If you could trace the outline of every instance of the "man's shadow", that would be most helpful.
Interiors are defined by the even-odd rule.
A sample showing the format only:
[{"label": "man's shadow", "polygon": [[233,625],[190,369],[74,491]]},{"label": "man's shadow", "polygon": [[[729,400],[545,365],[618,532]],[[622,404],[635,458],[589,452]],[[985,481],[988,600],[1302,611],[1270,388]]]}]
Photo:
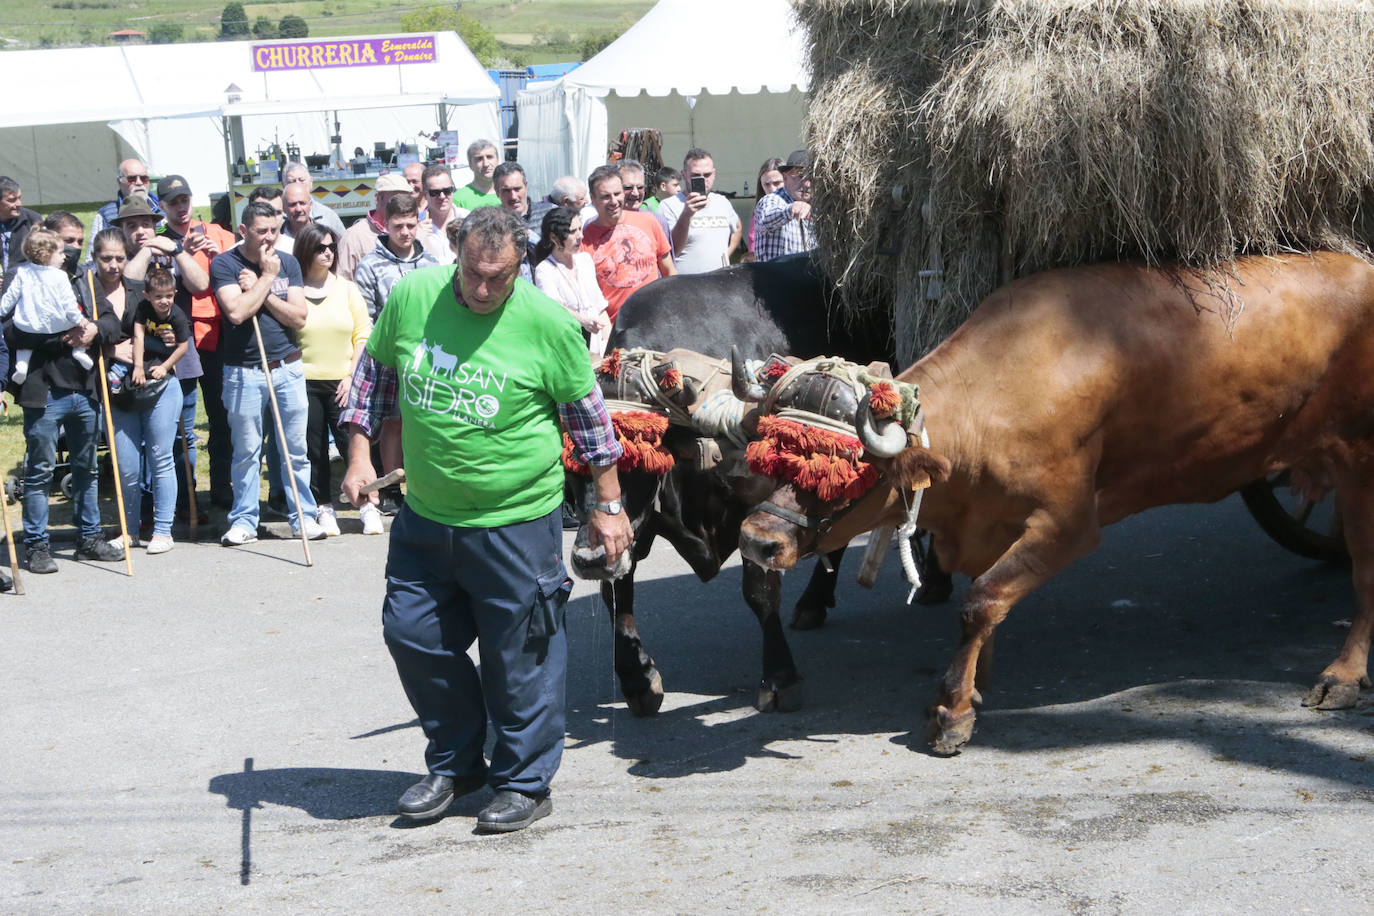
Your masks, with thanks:
[{"label": "man's shadow", "polygon": [[[345,820],[396,815],[397,798],[424,775],[406,771],[318,767],[297,767],[257,770],[251,757],[245,758],[243,771],[213,776],[208,785],[209,792],[225,796],[227,807],[242,811],[240,884],[249,885],[252,866],[251,843],[252,812],[267,803],[297,808],[320,820]],[[475,816],[479,799],[461,799]],[[422,825],[428,823],[399,820],[393,826],[401,827]],[[450,813],[467,813],[464,805],[457,803]]]}]

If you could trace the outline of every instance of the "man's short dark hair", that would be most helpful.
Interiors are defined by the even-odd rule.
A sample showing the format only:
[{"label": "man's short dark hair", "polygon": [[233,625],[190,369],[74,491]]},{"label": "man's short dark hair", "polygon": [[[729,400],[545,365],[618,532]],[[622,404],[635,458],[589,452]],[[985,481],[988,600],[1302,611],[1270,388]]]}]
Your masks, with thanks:
[{"label": "man's short dark hair", "polygon": [[713,161],[714,158],[710,152],[702,148],[693,147],[686,152],[683,159],[684,171],[688,162],[710,159]]},{"label": "man's short dark hair", "polygon": [[251,199],[243,210],[241,222],[243,226],[249,226],[258,218],[267,218],[275,221],[281,219],[281,214],[263,199],[259,198],[255,200]]},{"label": "man's short dark hair", "polygon": [[680,171],[671,167],[665,166],[660,168],[655,176],[655,187],[671,181],[680,181]]},{"label": "man's short dark hair", "polygon": [[249,201],[253,202],[276,199],[282,197],[282,192],[281,188],[271,185],[262,185],[255,188],[249,195]]},{"label": "man's short dark hair", "polygon": [[457,235],[457,247],[462,251],[470,237],[475,239],[481,252],[498,252],[503,250],[507,242],[513,243],[517,256],[523,257],[528,244],[528,231],[525,220],[503,207],[481,207],[471,212],[465,219]]},{"label": "man's short dark hair", "polygon": [[9,176],[0,176],[0,195],[16,194],[23,193],[19,183]]},{"label": "man's short dark hair", "polygon": [[500,181],[512,173],[519,173],[524,184],[528,185],[528,181],[523,167],[517,161],[507,161],[499,164],[493,171],[492,178],[494,184]]},{"label": "man's short dark hair", "polygon": [[63,210],[54,210],[43,220],[43,227],[55,232],[60,232],[63,228],[75,227],[80,229],[84,232],[85,228],[80,219],[71,212]]},{"label": "man's short dark hair", "polygon": [[412,195],[399,193],[387,200],[384,217],[386,221],[403,216],[414,216],[418,218],[418,205]]},{"label": "man's short dark hair", "polygon": [[452,174],[449,166],[442,163],[436,163],[426,167],[421,174],[422,187],[428,190],[427,182],[430,178],[441,176],[449,177],[452,182]]},{"label": "man's short dark hair", "polygon": [[598,167],[591,173],[587,181],[589,193],[594,196],[597,192],[596,188],[598,184],[607,180],[612,177],[619,179],[621,178],[618,164],[607,164]]}]

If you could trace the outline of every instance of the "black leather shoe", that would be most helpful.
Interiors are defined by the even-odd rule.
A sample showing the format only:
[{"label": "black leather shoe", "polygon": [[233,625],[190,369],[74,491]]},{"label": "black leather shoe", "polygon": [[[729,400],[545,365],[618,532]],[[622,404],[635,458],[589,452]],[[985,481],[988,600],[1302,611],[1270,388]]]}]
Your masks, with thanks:
[{"label": "black leather shoe", "polygon": [[510,790],[497,791],[493,801],[478,814],[477,829],[482,832],[511,832],[521,830],[537,820],[549,815],[553,809],[551,799],[548,795],[538,799]]},{"label": "black leather shoe", "polygon": [[28,547],[27,554],[28,569],[34,574],[49,574],[58,572],[58,568],[47,545]]},{"label": "black leather shoe", "polygon": [[13,580],[8,576],[0,573],[0,593],[10,591],[13,587]]},{"label": "black leather shoe", "polygon": [[99,537],[83,538],[79,543],[74,553],[74,559],[79,560],[87,559],[108,562],[115,562],[123,560],[124,554],[120,548]]},{"label": "black leather shoe", "polygon": [[448,808],[455,798],[477,790],[486,785],[486,774],[475,774],[456,781],[453,777],[431,774],[407,790],[398,801],[398,810],[401,815],[413,819],[426,819],[436,817]]}]

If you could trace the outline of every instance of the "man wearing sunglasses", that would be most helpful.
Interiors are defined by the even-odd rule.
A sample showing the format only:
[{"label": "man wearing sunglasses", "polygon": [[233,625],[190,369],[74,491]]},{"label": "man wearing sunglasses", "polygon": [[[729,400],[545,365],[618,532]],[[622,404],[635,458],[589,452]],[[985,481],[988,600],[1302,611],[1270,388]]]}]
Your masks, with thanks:
[{"label": "man wearing sunglasses", "polygon": [[425,250],[441,264],[453,264],[457,258],[448,242],[447,226],[455,220],[460,221],[467,216],[469,211],[454,205],[455,184],[448,166],[441,164],[429,165],[422,173],[421,181],[427,203],[427,217],[421,222],[419,238]]},{"label": "man wearing sunglasses", "polygon": [[149,202],[155,215],[160,221],[163,215],[158,198],[151,191],[149,168],[138,158],[130,158],[119,163],[117,176],[118,190],[116,199],[100,207],[93,219],[89,236],[92,240],[101,231],[110,227],[119,209],[130,195],[144,196]]}]

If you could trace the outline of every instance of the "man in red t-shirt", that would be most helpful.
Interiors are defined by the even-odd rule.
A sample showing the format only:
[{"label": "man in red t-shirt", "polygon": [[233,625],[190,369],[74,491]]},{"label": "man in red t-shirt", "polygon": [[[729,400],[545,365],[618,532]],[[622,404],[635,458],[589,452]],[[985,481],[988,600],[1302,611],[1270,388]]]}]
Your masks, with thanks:
[{"label": "man in red t-shirt", "polygon": [[624,205],[624,190],[618,167],[606,164],[594,170],[588,180],[592,204],[598,217],[584,226],[581,250],[590,253],[595,266],[598,284],[608,303],[607,313],[613,321],[621,306],[631,293],[661,276],[670,276],[677,272],[673,262],[671,246],[657,219],[650,212],[625,210]]}]

